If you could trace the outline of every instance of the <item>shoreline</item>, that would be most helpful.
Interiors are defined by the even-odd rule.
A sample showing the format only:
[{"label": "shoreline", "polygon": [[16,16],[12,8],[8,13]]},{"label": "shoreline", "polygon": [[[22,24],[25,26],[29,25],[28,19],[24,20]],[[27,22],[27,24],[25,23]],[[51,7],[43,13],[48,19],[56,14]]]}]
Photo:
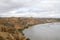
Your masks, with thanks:
[{"label": "shoreline", "polygon": [[[15,38],[15,36],[18,36],[18,38],[19,40],[28,40],[29,38],[26,38],[25,35],[23,34],[23,30],[29,27],[33,26],[38,24],[44,24],[44,23],[60,22],[60,18],[33,18],[33,17],[26,18],[26,17],[10,17],[9,19],[8,17],[5,18],[3,17],[4,18],[0,17],[0,27],[2,27],[3,28],[3,31],[6,31],[4,34],[6,34],[6,35],[10,35],[9,37],[11,37],[12,40],[16,40],[16,39],[14,39]],[[1,35],[4,35],[2,34],[4,32],[0,31],[1,32]],[[12,33],[12,30],[14,32],[13,35],[11,33]],[[10,34],[9,31],[11,32]],[[6,34],[7,32],[8,34]],[[15,35],[14,37],[13,35]],[[5,38],[2,36],[3,38]],[[10,30],[8,31],[8,30]],[[14,33],[16,33],[14,34]],[[19,33],[17,34],[17,33]],[[19,35],[21,35],[19,36]],[[13,28],[13,29],[12,28]],[[15,29],[14,28],[15,28]],[[14,29],[14,30],[13,30]],[[17,38],[17,37],[16,37]],[[6,38],[5,39],[6,39]]]}]

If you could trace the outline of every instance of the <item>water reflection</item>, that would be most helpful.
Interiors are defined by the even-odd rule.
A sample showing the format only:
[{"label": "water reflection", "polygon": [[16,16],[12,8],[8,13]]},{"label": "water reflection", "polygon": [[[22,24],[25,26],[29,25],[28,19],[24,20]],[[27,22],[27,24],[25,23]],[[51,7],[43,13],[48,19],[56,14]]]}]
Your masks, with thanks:
[{"label": "water reflection", "polygon": [[24,33],[26,37],[28,37],[32,40],[60,40],[60,23],[56,22],[57,23],[52,23],[40,24],[30,27],[29,28],[24,30],[23,33]]}]

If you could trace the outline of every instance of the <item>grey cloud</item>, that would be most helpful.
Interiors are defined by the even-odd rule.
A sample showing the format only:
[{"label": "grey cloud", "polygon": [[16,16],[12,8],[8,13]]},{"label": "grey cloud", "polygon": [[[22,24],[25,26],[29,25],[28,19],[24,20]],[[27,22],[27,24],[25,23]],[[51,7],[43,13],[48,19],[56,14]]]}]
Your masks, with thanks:
[{"label": "grey cloud", "polygon": [[[13,15],[18,14],[24,13],[23,14],[26,16],[27,15],[31,15],[30,14],[34,16],[35,15],[37,14],[42,16],[43,15],[47,15],[45,14],[51,15],[49,14],[53,15],[51,14],[58,16],[56,15],[60,14],[60,7],[59,3],[60,5],[60,0],[0,0],[0,15],[6,14],[4,15],[13,14],[11,15],[15,14]],[[59,15],[59,17],[60,17],[60,16]],[[25,15],[25,14],[26,14],[26,15]]]}]

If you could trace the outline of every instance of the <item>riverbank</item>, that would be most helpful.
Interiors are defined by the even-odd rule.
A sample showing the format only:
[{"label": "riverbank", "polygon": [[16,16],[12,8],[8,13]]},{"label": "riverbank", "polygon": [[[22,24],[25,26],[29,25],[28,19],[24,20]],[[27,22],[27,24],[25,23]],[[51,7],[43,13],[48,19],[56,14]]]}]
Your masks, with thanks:
[{"label": "riverbank", "polygon": [[0,39],[3,40],[28,40],[25,36],[22,31],[27,28],[34,25],[47,23],[56,22],[60,22],[60,19],[58,18],[34,18],[30,17],[32,18],[19,17],[20,18],[16,17],[13,17],[9,18],[0,18]]}]

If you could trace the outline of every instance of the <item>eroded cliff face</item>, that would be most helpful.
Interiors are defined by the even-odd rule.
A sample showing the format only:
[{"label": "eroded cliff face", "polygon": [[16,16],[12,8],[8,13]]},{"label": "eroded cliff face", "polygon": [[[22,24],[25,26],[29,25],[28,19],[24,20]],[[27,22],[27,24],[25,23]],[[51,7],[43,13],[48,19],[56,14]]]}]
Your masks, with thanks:
[{"label": "eroded cliff face", "polygon": [[29,40],[29,38],[26,38],[23,33],[22,31],[25,29],[34,25],[46,23],[55,22],[60,22],[60,19],[50,18],[27,18],[21,17],[19,18],[13,17],[9,18],[0,18],[0,40]]}]

